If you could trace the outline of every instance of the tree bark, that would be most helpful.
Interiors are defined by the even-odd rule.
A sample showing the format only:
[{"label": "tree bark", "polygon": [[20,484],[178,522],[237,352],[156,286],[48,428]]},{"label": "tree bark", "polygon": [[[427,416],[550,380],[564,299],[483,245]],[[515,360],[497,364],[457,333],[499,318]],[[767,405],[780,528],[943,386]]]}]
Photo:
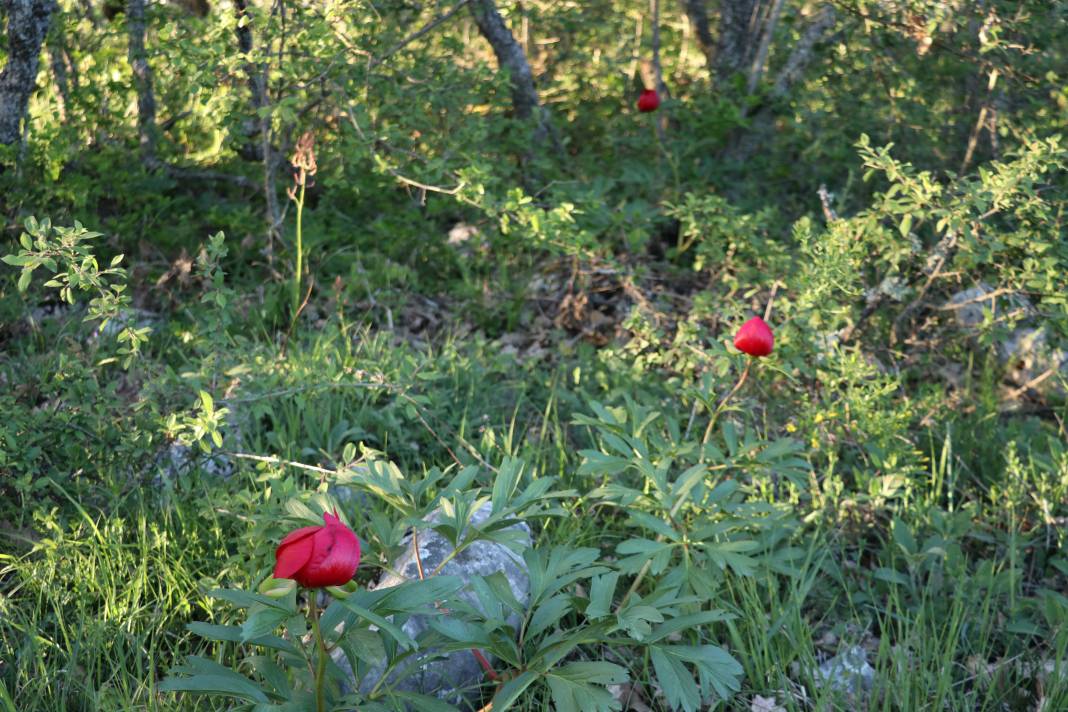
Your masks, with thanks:
[{"label": "tree bark", "polygon": [[735,74],[746,72],[753,52],[754,39],[759,36],[759,21],[758,17],[761,6],[760,0],[721,0],[717,43],[715,55],[717,76],[720,81],[730,80]]},{"label": "tree bark", "polygon": [[7,0],[6,7],[8,16],[7,31],[8,38],[7,61],[0,75],[0,144],[12,144],[18,141],[21,135],[20,127],[28,108],[29,99],[36,86],[41,48],[51,20],[51,16],[56,6],[54,0]]},{"label": "tree bark", "polygon": [[248,157],[263,162],[263,191],[265,200],[267,233],[266,253],[269,260],[273,259],[274,240],[280,236],[281,214],[278,202],[275,176],[276,160],[271,142],[272,136],[270,117],[265,110],[269,102],[266,71],[251,60],[253,40],[250,24],[241,20],[247,17],[248,5],[247,0],[234,0],[234,8],[238,21],[236,31],[239,49],[246,58],[245,67],[253,108],[257,116],[248,123],[246,131]]},{"label": "tree bark", "polygon": [[834,28],[836,19],[836,13],[832,5],[825,5],[812,21],[794,47],[782,68],[774,84],[772,94],[776,99],[785,96],[793,84],[800,76],[815,56],[815,48],[822,42],[828,38]]},{"label": "tree bark", "polygon": [[156,149],[157,128],[156,123],[156,106],[154,94],[152,70],[148,62],[145,47],[146,24],[144,0],[128,0],[126,14],[128,37],[128,58],[133,74],[133,82],[137,97],[139,143],[143,161],[150,166],[157,164]]},{"label": "tree bark", "polygon": [[760,42],[747,78],[747,90],[750,95],[754,92],[763,73],[774,34],[782,8],[784,0],[773,0],[773,4],[760,36]]},{"label": "tree bark", "polygon": [[538,144],[548,135],[547,118],[543,112],[530,65],[521,46],[505,23],[494,0],[474,0],[470,6],[474,18],[480,32],[492,47],[500,68],[506,70],[509,74],[513,107],[516,117],[524,120],[535,118],[537,122],[535,138]]},{"label": "tree bark", "polygon": [[252,61],[253,38],[247,13],[248,7],[247,0],[234,0],[234,10],[238,23],[236,29],[239,51],[245,58],[244,68],[251,97],[251,104],[256,116],[245,122],[244,132],[247,143],[242,149],[252,160],[263,161],[264,153],[261,138],[264,131],[265,118],[260,115],[263,108],[267,106],[267,100],[264,71]]},{"label": "tree bark", "polygon": [[716,46],[710,28],[706,0],[683,0],[684,9],[694,29],[699,48],[705,57],[707,65],[710,69],[714,68]]}]

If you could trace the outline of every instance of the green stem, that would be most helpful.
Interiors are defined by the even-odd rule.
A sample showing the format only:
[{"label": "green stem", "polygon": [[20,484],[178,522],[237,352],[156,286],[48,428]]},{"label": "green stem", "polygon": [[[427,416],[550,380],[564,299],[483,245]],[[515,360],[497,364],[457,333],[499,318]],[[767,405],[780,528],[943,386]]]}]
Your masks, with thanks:
[{"label": "green stem", "polygon": [[704,433],[701,444],[701,451],[700,462],[704,463],[705,457],[705,448],[711,436],[713,430],[718,418],[732,398],[744,384],[746,380],[753,362],[755,358],[749,357],[745,367],[738,381],[731,390],[721,401],[712,415]]},{"label": "green stem", "polygon": [[296,202],[296,257],[293,294],[292,301],[292,317],[295,321],[300,307],[300,298],[303,263],[302,232],[302,215],[305,196],[306,180],[302,171],[299,196]]},{"label": "green stem", "polygon": [[317,594],[314,590],[309,595],[309,610],[314,634],[319,651],[319,655],[315,675],[316,705],[317,712],[326,712],[324,687],[325,681],[326,663],[328,654],[320,626],[318,605],[316,600]]}]

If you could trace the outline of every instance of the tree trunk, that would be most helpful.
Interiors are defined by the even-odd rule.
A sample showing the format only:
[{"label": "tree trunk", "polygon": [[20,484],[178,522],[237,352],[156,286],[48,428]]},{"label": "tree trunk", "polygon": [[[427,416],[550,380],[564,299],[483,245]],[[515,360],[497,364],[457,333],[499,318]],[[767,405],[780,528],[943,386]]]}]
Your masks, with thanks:
[{"label": "tree trunk", "polygon": [[262,109],[267,106],[265,79],[262,69],[252,61],[253,38],[247,13],[248,5],[247,0],[234,0],[234,10],[238,23],[236,29],[239,51],[246,58],[244,67],[251,96],[251,105],[256,116],[245,121],[243,127],[246,144],[240,149],[242,154],[253,160],[263,161],[264,153],[261,138],[263,133],[265,118],[260,116]]},{"label": "tree trunk", "polygon": [[694,29],[699,47],[705,57],[709,69],[713,69],[715,58],[715,42],[710,30],[706,0],[683,0],[684,9]]},{"label": "tree trunk", "polygon": [[490,44],[498,61],[499,67],[509,73],[513,106],[516,117],[525,120],[533,117],[538,121],[535,137],[536,143],[541,143],[548,134],[547,118],[544,114],[534,82],[532,70],[523,49],[505,23],[494,0],[475,0],[470,5],[473,16],[481,34]]},{"label": "tree trunk", "polygon": [[0,75],[0,144],[12,144],[18,141],[21,135],[20,126],[28,108],[29,97],[35,89],[41,49],[55,5],[54,0],[7,0],[6,5],[8,16],[8,59]]},{"label": "tree trunk", "polygon": [[792,50],[781,70],[775,82],[772,93],[776,99],[785,96],[795,81],[799,79],[805,69],[815,57],[815,51],[818,45],[830,36],[835,26],[836,14],[834,7],[828,4],[822,8],[811,22]]},{"label": "tree trunk", "polygon": [[773,5],[761,30],[759,45],[749,71],[747,82],[747,90],[750,95],[754,92],[763,74],[776,27],[781,13],[784,0],[773,0]]},{"label": "tree trunk", "polygon": [[246,58],[245,67],[252,105],[257,116],[246,123],[245,135],[247,142],[243,148],[248,157],[263,162],[263,190],[265,199],[267,234],[266,254],[269,261],[273,260],[274,240],[280,237],[281,214],[278,204],[275,176],[276,161],[271,142],[272,136],[270,117],[265,110],[269,102],[266,71],[251,60],[253,41],[251,29],[247,19],[248,4],[246,0],[234,0],[234,10],[239,22],[236,31],[239,49]]},{"label": "tree trunk", "polygon": [[144,0],[128,0],[126,14],[128,37],[128,60],[132,69],[134,86],[137,96],[139,143],[143,160],[152,167],[157,163],[156,152],[156,139],[157,135],[156,114],[152,71],[147,59],[145,47],[146,24]]},{"label": "tree trunk", "polygon": [[754,40],[759,37],[761,0],[721,0],[717,45],[715,54],[716,66],[716,73],[720,81],[730,80],[735,74],[746,72],[754,52]]}]

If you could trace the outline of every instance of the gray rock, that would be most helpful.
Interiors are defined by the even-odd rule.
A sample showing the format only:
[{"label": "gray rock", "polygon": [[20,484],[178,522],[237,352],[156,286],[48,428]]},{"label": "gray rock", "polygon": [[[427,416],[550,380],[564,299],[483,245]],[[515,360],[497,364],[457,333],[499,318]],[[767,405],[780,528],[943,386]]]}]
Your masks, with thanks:
[{"label": "gray rock", "polygon": [[[235,460],[225,453],[216,450],[210,453],[204,453],[198,446],[175,441],[170,443],[158,453],[149,468],[152,483],[157,486],[175,482],[183,476],[198,469],[202,474],[214,479],[227,479],[233,475],[236,470]],[[224,440],[224,448],[232,452],[238,452],[244,449],[243,438],[244,429],[241,418],[244,413],[235,407],[235,403],[229,400],[218,400],[216,408],[226,408],[225,425],[222,429]]]},{"label": "gray rock", "polygon": [[235,472],[235,465],[229,457],[219,453],[205,454],[198,448],[175,442],[171,444],[157,456],[154,466],[153,484],[159,486],[167,482],[173,482],[185,474],[195,469],[212,478],[227,479]]},{"label": "gray rock", "polygon": [[[457,651],[440,658],[424,661],[434,651],[429,650],[413,657],[409,664],[390,676],[397,681],[396,689],[433,695],[452,704],[461,705],[472,700],[484,678],[484,671],[471,651]],[[504,574],[517,601],[524,605],[529,604],[530,580],[521,555],[501,544],[489,541],[478,541],[466,548],[442,567],[441,574],[457,576],[466,581],[500,572]],[[436,532],[426,529],[419,532],[419,551],[424,573],[436,569],[453,551],[451,544]],[[375,588],[388,588],[418,577],[417,563],[408,537],[409,547],[392,565],[393,573],[385,574]],[[415,639],[429,629],[428,617],[416,616],[408,620],[402,628]],[[363,679],[360,687],[363,692],[369,692],[379,680],[385,668],[384,660],[380,667],[373,668]],[[532,543],[530,528],[525,522],[509,528],[520,532],[521,543],[528,548]],[[486,502],[471,518],[476,526],[486,521],[491,512],[491,505]],[[460,596],[473,606],[479,606],[476,596],[465,589]],[[517,628],[520,619],[514,614],[507,622]],[[440,515],[436,510],[425,519],[433,522]]]},{"label": "gray rock", "polygon": [[821,664],[818,670],[817,682],[830,688],[854,696],[859,696],[870,691],[874,682],[875,670],[868,664],[866,652],[859,646],[854,646]]},{"label": "gray rock", "polygon": [[1013,331],[1008,338],[997,345],[999,358],[1005,364],[1007,377],[1015,384],[1023,386],[1041,378],[1042,382],[1034,384],[1038,391],[1061,390],[1060,378],[1068,378],[1068,355],[1065,351],[1050,348],[1044,327],[1037,328],[1020,328]]},{"label": "gray rock", "polygon": [[[1006,381],[1018,386],[1029,386],[1040,392],[1056,391],[1063,394],[1062,379],[1068,378],[1068,352],[1050,347],[1046,329],[1042,325],[1017,327],[1005,338],[996,344],[998,359],[1005,368]],[[952,311],[959,327],[973,329],[984,323],[984,309],[991,309],[996,317],[1012,313],[1025,320],[1036,316],[1036,310],[1027,298],[1019,294],[994,294],[994,289],[984,282],[976,286],[953,295],[943,308]]]},{"label": "gray rock", "polygon": [[975,328],[982,324],[984,319],[984,310],[989,309],[997,316],[1002,316],[1009,311],[1017,311],[1023,316],[1033,316],[1034,308],[1026,297],[1018,294],[994,294],[994,289],[983,281],[976,286],[954,294],[947,302],[944,308],[952,311],[959,326],[963,328]]}]

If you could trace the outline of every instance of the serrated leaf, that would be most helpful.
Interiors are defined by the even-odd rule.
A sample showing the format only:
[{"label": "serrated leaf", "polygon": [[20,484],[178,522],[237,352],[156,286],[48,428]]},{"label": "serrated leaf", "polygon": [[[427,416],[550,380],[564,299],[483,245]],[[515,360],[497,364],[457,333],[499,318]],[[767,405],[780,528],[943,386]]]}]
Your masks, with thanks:
[{"label": "serrated leaf", "polygon": [[663,648],[659,646],[652,646],[650,650],[650,656],[659,686],[664,692],[670,706],[674,709],[682,708],[688,712],[696,712],[700,705],[701,701],[700,691],[691,673],[678,657],[671,655]]},{"label": "serrated leaf", "polygon": [[613,572],[592,579],[588,605],[585,612],[588,619],[595,620],[607,616],[611,613],[614,598],[614,594],[620,574]]},{"label": "serrated leaf", "polygon": [[626,672],[611,663],[573,663],[546,675],[546,680],[549,686],[555,712],[608,712],[621,709],[621,704],[603,687],[595,685],[573,676],[575,666],[586,665],[607,665],[618,670],[614,674],[600,675],[603,680],[602,684],[611,684],[626,681]]}]

